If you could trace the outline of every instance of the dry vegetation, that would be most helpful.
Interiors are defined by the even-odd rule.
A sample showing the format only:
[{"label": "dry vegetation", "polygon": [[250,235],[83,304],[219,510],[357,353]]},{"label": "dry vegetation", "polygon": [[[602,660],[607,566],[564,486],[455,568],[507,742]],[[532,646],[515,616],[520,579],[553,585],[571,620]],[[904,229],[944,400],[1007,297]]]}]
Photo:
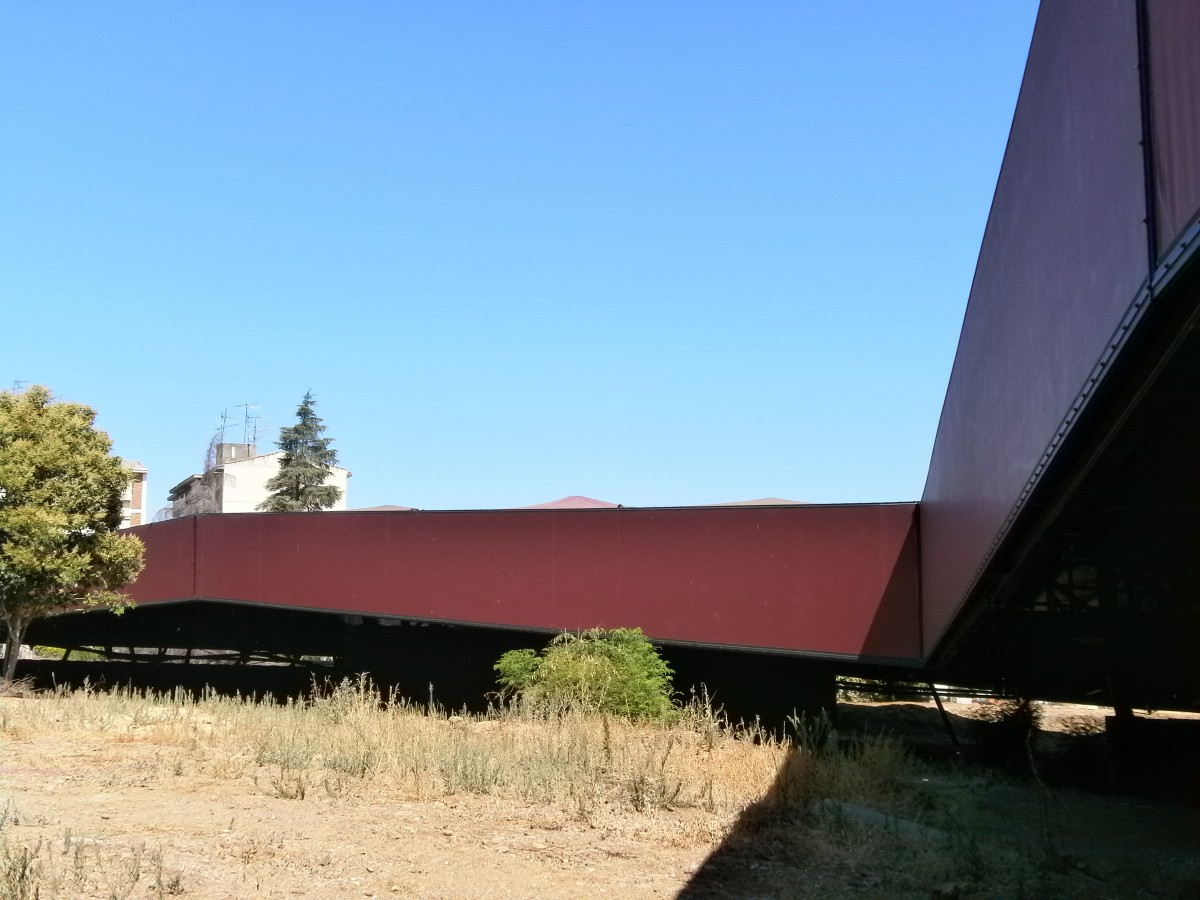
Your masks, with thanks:
[{"label": "dry vegetation", "polygon": [[496,708],[482,716],[449,714],[404,701],[385,705],[368,681],[344,682],[311,701],[282,704],[210,695],[196,700],[182,693],[172,698],[137,692],[63,691],[31,703],[5,703],[0,709],[0,732],[11,738],[56,731],[104,733],[115,743],[148,744],[162,748],[156,769],[188,768],[222,779],[249,779],[263,794],[300,801],[313,794],[338,798],[363,793],[419,801],[461,794],[480,794],[566,807],[585,820],[629,808],[702,807],[713,812],[737,811],[769,787],[788,746],[760,732],[735,731],[696,706],[675,726],[636,725],[622,719],[546,709]]},{"label": "dry vegetation", "polygon": [[668,727],[538,708],[498,708],[483,716],[451,715],[402,703],[384,705],[370,684],[347,681],[312,702],[279,705],[240,699],[78,691],[0,700],[0,897],[499,896],[527,897],[668,896],[682,891],[697,896],[1123,896],[1135,882],[1145,893],[1173,893],[1196,860],[1146,856],[1144,871],[1113,867],[1067,852],[1064,807],[1032,802],[1014,836],[1007,785],[970,772],[924,770],[898,745],[885,740],[827,741],[822,722],[803,727],[796,747],[756,729],[734,728],[699,703]]},{"label": "dry vegetation", "polygon": [[[6,750],[0,792],[10,798],[2,832],[0,897],[25,896],[37,885],[45,896],[167,896],[183,890],[194,896],[241,896],[246,887],[215,894],[203,863],[229,864],[223,860],[180,861],[174,833],[151,834],[129,841],[97,836],[87,823],[44,813],[45,801],[13,792],[13,761],[43,763],[57,755],[69,758],[68,768],[47,773],[61,776],[68,792],[76,782],[108,795],[104,808],[129,804],[138,793],[144,803],[164,801],[163,791],[220,793],[231,810],[223,824],[232,835],[251,826],[237,821],[241,798],[281,827],[253,838],[280,856],[279,836],[301,821],[335,817],[340,822],[308,821],[330,846],[378,812],[401,832],[421,809],[471,808],[477,819],[495,819],[498,809],[513,812],[536,831],[635,838],[682,851],[671,882],[676,888],[742,809],[768,789],[788,748],[777,740],[754,741],[695,709],[672,727],[633,724],[622,719],[540,709],[503,708],[482,716],[449,715],[404,703],[383,704],[370,684],[347,681],[313,702],[281,705],[212,695],[199,699],[118,692],[75,691],[0,701],[0,731]],[[380,894],[426,894],[414,872],[362,872],[364,882],[377,882]],[[325,850],[318,850],[310,877],[330,874]],[[312,896],[341,896],[344,887],[312,888]],[[526,841],[534,851],[548,851],[551,841]],[[249,843],[241,856],[267,856]],[[103,832],[117,814],[101,813]],[[613,852],[633,857],[634,845]],[[477,895],[494,893],[483,880]]]}]

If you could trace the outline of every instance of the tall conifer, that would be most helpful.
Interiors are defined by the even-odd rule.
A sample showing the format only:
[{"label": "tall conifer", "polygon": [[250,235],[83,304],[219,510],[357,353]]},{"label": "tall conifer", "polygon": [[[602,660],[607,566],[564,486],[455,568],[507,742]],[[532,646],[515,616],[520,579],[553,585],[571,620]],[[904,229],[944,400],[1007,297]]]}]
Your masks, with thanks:
[{"label": "tall conifer", "polygon": [[330,446],[333,439],[322,437],[325,427],[314,411],[315,401],[310,389],[305,395],[297,411],[297,423],[293,426],[281,428],[277,447],[283,451],[278,473],[267,482],[266,487],[271,493],[257,508],[263,511],[283,512],[292,511],[318,511],[331,508],[341,499],[342,491],[334,486],[325,484],[337,463],[337,452]]}]

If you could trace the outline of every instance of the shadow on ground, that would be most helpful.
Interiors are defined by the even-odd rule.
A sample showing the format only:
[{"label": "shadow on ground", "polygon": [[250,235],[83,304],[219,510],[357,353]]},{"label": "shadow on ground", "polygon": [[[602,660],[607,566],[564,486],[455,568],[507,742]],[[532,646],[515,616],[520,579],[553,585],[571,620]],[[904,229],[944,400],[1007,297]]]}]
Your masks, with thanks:
[{"label": "shadow on ground", "polygon": [[[1129,896],[1200,897],[1200,811],[1183,805],[1055,786],[1011,767],[983,766],[961,759],[936,710],[916,704],[891,704],[886,707],[845,707],[839,711],[839,764],[854,765],[855,742],[846,735],[890,736],[910,747],[907,766],[891,774],[902,783],[898,792],[881,791],[882,803],[898,802],[897,815],[920,825],[920,836],[827,815],[820,801],[834,798],[870,806],[869,796],[825,796],[834,783],[827,764],[802,751],[791,752],[768,793],[743,813],[724,841],[695,872],[679,897],[694,900],[812,897],[908,897],[961,898],[995,896],[1125,897]],[[1045,762],[1068,760],[1073,766],[1100,747],[1104,736],[1037,733]],[[951,712],[950,722],[967,758],[980,750],[980,722]]]}]

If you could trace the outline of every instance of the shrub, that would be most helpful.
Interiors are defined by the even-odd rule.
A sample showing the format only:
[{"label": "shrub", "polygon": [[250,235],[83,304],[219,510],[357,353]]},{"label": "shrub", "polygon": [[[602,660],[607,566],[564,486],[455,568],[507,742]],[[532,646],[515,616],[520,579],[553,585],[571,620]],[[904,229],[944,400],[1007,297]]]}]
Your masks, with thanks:
[{"label": "shrub", "polygon": [[984,762],[1021,769],[1031,761],[1032,745],[1042,720],[1042,711],[1033,701],[1023,698],[1015,698],[985,705],[974,711],[973,716],[979,723],[976,729],[975,740]]},{"label": "shrub", "polygon": [[544,702],[643,719],[666,718],[678,710],[672,698],[671,669],[640,629],[592,629],[577,633],[563,633],[553,639],[540,655],[529,649],[513,650],[504,654],[494,666],[504,693],[525,701]]}]

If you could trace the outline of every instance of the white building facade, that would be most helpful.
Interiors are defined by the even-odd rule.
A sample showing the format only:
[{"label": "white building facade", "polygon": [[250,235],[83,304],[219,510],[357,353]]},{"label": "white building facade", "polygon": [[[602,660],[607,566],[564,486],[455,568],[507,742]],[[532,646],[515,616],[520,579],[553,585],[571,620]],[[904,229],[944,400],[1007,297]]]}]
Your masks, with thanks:
[{"label": "white building facade", "polygon": [[[168,496],[174,517],[207,512],[235,513],[242,512],[256,512],[258,507],[268,496],[267,482],[278,473],[283,454],[282,450],[259,455],[254,444],[219,444],[216,449],[216,464],[207,472],[201,475],[192,475],[172,488]],[[347,490],[350,471],[335,465],[324,484],[339,488],[340,498],[330,509],[344,511],[347,507]]]}]

